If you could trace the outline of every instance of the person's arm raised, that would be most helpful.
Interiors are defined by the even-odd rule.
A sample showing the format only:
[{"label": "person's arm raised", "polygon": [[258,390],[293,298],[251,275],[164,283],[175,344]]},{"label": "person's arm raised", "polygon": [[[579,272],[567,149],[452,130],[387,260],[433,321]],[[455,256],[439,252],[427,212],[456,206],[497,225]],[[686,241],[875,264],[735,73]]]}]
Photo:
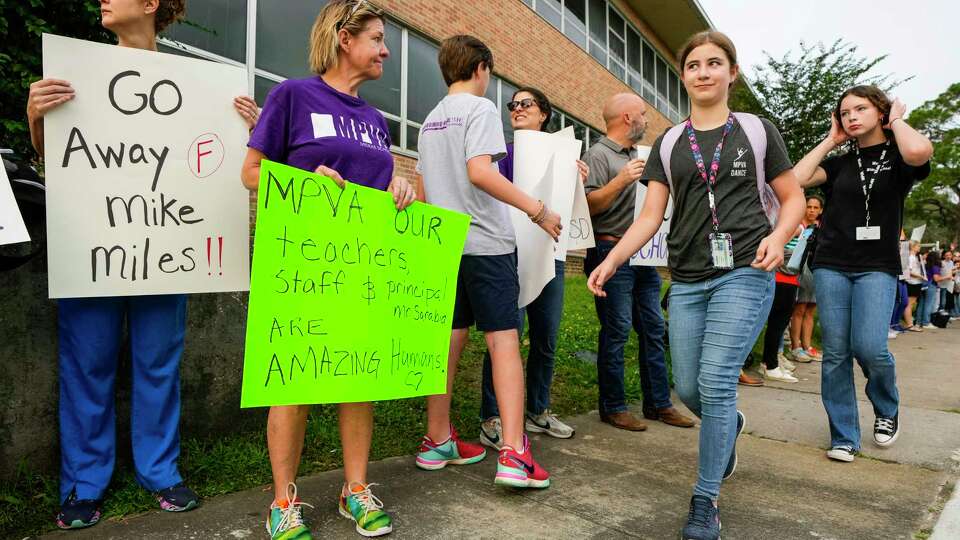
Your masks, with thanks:
[{"label": "person's arm raised", "polygon": [[891,130],[894,134],[899,153],[907,165],[918,167],[928,162],[933,154],[934,148],[929,138],[908,125],[903,118],[906,108],[900,100],[896,99],[892,105],[889,115],[889,122],[885,127]]},{"label": "person's arm raised", "polygon": [[593,294],[600,297],[606,297],[603,286],[619,267],[648,242],[659,229],[663,221],[669,198],[669,187],[665,184],[658,182],[652,181],[648,184],[643,207],[640,214],[621,239],[602,262],[589,276],[587,285]]},{"label": "person's arm raised", "polygon": [[[532,218],[541,212],[541,202],[529,196],[500,174],[497,170],[492,167],[492,160],[490,155],[480,155],[467,160],[467,171],[470,182],[476,187],[498,200],[520,210]],[[559,215],[544,207],[543,219],[537,224],[557,242],[562,228]]]},{"label": "person's arm raised", "polygon": [[793,170],[801,188],[805,189],[821,185],[826,182],[827,178],[826,172],[820,165],[829,153],[838,146],[850,139],[837,121],[835,115],[831,114],[831,130],[827,137],[794,165]]},{"label": "person's arm raised", "polygon": [[632,183],[638,180],[643,172],[645,164],[645,160],[635,159],[628,162],[617,174],[614,178],[600,188],[587,193],[587,202],[591,216],[596,215],[605,211],[610,207],[615,199]]}]

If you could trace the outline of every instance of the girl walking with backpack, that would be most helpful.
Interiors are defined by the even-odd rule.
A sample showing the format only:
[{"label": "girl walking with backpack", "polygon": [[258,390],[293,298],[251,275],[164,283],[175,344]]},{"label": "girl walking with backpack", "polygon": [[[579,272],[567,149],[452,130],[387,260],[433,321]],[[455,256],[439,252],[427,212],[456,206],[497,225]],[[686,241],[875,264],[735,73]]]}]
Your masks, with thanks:
[{"label": "girl walking with backpack", "polygon": [[[693,35],[679,54],[683,83],[691,99],[691,114],[685,123],[675,126],[657,139],[640,180],[649,187],[643,209],[627,233],[589,277],[588,286],[597,296],[604,296],[603,285],[620,265],[650,240],[662,222],[670,194],[675,204],[668,244],[672,282],[669,307],[669,334],[676,391],[688,407],[701,418],[698,478],[681,538],[689,540],[716,540],[721,536],[718,503],[721,482],[732,475],[737,463],[735,443],[745,424],[744,416],[736,409],[737,383],[741,365],[766,321],[774,295],[774,269],[783,262],[784,245],[794,233],[804,211],[804,199],[780,134],[771,123],[751,115],[731,112],[727,104],[730,90],[739,73],[734,45],[727,36],[714,30]],[[779,209],[775,228],[770,219]]]},{"label": "girl walking with backpack", "polygon": [[[886,337],[888,316],[893,310],[901,264],[898,239],[902,223],[904,201],[914,182],[926,178],[930,171],[931,141],[904,122],[905,106],[898,100],[893,102],[876,86],[856,86],[843,93],[838,101],[829,135],[796,164],[796,173],[804,187],[821,186],[828,200],[812,264],[823,335],[822,398],[829,420],[832,445],[826,456],[836,461],[851,462],[860,448],[860,426],[853,372],[854,357],[869,380],[865,391],[875,410],[874,441],[880,446],[891,446],[899,435],[899,397],[896,381],[894,356],[888,351]],[[824,160],[827,154],[847,142],[851,150]]]}]

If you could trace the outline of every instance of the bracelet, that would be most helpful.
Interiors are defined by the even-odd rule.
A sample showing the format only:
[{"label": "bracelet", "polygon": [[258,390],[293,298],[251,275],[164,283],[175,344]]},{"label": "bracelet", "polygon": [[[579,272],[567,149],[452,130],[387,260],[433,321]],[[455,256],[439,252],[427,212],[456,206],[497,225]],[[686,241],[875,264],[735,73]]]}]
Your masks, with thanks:
[{"label": "bracelet", "polygon": [[546,217],[547,209],[543,201],[538,201],[540,205],[538,211],[534,216],[530,216],[532,222],[538,225],[544,221]]},{"label": "bracelet", "polygon": [[892,130],[893,123],[897,120],[899,120],[904,121],[904,120],[901,116],[890,121],[889,124]]},{"label": "bracelet", "polygon": [[537,211],[533,214],[528,214],[528,217],[535,223],[537,223],[537,218],[540,217],[545,207],[545,205],[542,200],[538,200],[539,207]]}]

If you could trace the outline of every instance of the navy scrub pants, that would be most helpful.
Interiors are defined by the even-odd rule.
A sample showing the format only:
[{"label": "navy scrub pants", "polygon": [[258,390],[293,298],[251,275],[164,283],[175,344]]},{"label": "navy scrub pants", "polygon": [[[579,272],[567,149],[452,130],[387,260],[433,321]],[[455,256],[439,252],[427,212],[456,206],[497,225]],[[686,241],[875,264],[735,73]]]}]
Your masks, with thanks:
[{"label": "navy scrub pants", "polygon": [[60,486],[61,503],[75,491],[78,499],[101,499],[111,479],[115,460],[115,383],[125,318],[129,329],[132,361],[131,423],[133,454],[137,481],[147,490],[156,491],[170,487],[182,481],[178,470],[180,401],[179,364],[184,345],[186,310],[186,295],[143,296],[62,299],[58,301],[61,471]]}]

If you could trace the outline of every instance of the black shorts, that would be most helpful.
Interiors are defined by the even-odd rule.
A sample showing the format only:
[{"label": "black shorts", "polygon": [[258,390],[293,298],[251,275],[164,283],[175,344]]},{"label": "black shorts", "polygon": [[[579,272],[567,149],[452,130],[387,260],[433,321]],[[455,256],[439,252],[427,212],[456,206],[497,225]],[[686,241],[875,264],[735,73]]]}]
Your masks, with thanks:
[{"label": "black shorts", "polygon": [[478,330],[488,332],[516,329],[519,323],[519,284],[517,266],[517,256],[515,252],[510,254],[500,255],[462,255],[458,278],[452,328],[457,329],[469,328],[475,324]]},{"label": "black shorts", "polygon": [[913,284],[907,283],[907,287],[908,297],[915,298],[920,296],[922,292],[922,288],[923,288],[922,284]]}]

